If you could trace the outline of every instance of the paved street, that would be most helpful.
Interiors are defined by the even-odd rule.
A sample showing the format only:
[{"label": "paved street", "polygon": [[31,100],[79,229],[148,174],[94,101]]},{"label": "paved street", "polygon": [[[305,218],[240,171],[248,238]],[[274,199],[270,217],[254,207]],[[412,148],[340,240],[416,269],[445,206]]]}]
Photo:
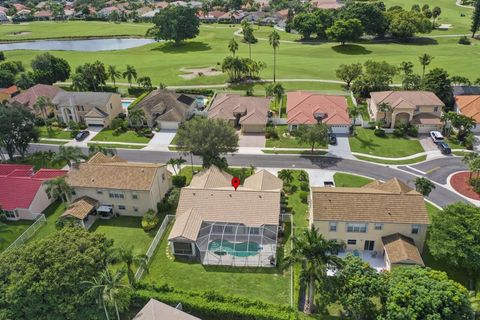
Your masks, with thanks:
[{"label": "paved street", "polygon": [[[227,156],[228,163],[232,166],[245,166],[253,165],[257,167],[273,168],[322,169],[351,173],[370,177],[375,179],[386,180],[396,177],[406,182],[413,187],[413,181],[419,173],[409,173],[405,171],[389,167],[356,160],[327,157],[295,156],[263,154],[265,155],[243,154],[236,154]],[[456,171],[465,170],[466,166],[462,163],[460,158],[447,157],[434,160],[418,165],[420,169],[432,167],[440,168],[430,173],[438,183],[444,184],[449,174]],[[119,155],[129,161],[160,162],[165,162],[174,157],[178,157],[179,153],[173,152],[167,152],[139,150],[118,150]],[[433,192],[429,195],[428,199],[440,206],[444,206],[454,202],[460,201],[467,202],[464,198],[441,186],[437,185]],[[31,152],[50,149],[56,151],[59,146],[51,145],[33,145],[30,150]],[[194,164],[201,164],[199,157],[193,157]],[[83,149],[86,154],[88,149]],[[185,159],[190,160],[189,155]]]}]

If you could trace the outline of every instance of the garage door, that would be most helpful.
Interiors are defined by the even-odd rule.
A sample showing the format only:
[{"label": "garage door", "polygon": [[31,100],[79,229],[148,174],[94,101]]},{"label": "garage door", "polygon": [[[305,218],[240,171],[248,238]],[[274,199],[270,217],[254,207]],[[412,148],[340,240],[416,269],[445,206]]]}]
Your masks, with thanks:
[{"label": "garage door", "polygon": [[338,134],[345,134],[349,133],[349,127],[347,126],[330,126],[331,129],[333,133]]},{"label": "garage door", "polygon": [[173,130],[178,129],[179,123],[177,122],[169,122],[163,121],[159,123],[160,129],[167,130]]},{"label": "garage door", "polygon": [[243,127],[242,128],[244,133],[261,133],[265,132],[265,126],[263,125],[243,125]]},{"label": "garage door", "polygon": [[442,131],[442,126],[440,125],[417,125],[418,131],[420,133],[428,133],[431,131]]},{"label": "garage door", "polygon": [[104,119],[90,118],[85,118],[85,122],[87,126],[104,126]]}]

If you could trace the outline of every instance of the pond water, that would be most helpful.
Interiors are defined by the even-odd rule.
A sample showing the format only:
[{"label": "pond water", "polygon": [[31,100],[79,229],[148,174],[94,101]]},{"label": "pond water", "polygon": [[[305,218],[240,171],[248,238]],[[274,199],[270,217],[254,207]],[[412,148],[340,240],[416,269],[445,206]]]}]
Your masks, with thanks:
[{"label": "pond water", "polygon": [[19,42],[4,43],[0,43],[0,51],[19,50],[51,50],[74,51],[86,51],[93,52],[98,51],[121,50],[138,47],[155,42],[155,39],[139,38],[110,38],[108,39],[97,39],[75,40],[43,40]]}]

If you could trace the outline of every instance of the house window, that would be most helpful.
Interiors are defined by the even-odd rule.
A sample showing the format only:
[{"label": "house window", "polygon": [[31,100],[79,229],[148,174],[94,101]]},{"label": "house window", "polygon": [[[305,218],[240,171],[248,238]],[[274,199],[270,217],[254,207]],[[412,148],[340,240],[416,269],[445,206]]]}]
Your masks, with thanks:
[{"label": "house window", "polygon": [[382,230],[383,228],[383,224],[381,223],[375,223],[375,230]]},{"label": "house window", "polygon": [[136,212],[138,212],[138,208],[137,207],[133,207],[133,211]]},{"label": "house window", "polygon": [[125,210],[126,208],[126,206],[124,205],[118,205],[118,209],[121,210]]},{"label": "house window", "polygon": [[71,193],[74,197],[76,194],[75,190],[72,190]]},{"label": "house window", "polygon": [[367,224],[365,223],[348,223],[347,226],[347,232],[362,233],[366,233],[367,231]]},{"label": "house window", "polygon": [[110,191],[109,193],[109,197],[111,198],[124,199],[124,195],[123,192],[115,191]]},{"label": "house window", "polygon": [[332,232],[336,232],[337,230],[337,222],[330,222],[329,225],[329,230]]},{"label": "house window", "polygon": [[4,213],[6,217],[12,219],[16,219],[17,217],[16,212],[14,211],[3,211],[3,215]]},{"label": "house window", "polygon": [[138,194],[136,193],[132,193],[132,199],[136,199],[134,200],[138,199]]},{"label": "house window", "polygon": [[95,191],[98,193],[96,194],[103,194],[103,192],[104,191],[100,190]]},{"label": "house window", "polygon": [[411,233],[414,234],[418,234],[419,232],[420,226],[418,225],[412,225]]},{"label": "house window", "polygon": [[188,255],[192,255],[193,253],[192,247],[191,243],[181,242],[173,242],[173,246],[174,252],[175,254]]},{"label": "house window", "polygon": [[347,239],[347,244],[350,245],[356,245],[356,243],[357,241],[353,239],[349,239],[348,241]]},{"label": "house window", "polygon": [[434,107],[434,112],[438,112],[438,107]]}]

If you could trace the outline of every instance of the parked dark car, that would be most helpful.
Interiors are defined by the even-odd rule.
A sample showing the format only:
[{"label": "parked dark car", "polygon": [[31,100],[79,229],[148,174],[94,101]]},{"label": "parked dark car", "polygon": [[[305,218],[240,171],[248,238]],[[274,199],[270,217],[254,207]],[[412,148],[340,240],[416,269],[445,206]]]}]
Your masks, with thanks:
[{"label": "parked dark car", "polygon": [[337,143],[337,138],[335,134],[331,133],[330,132],[328,139],[328,143],[331,145],[336,145]]},{"label": "parked dark car", "polygon": [[79,132],[75,137],[75,140],[80,141],[84,140],[89,135],[89,131],[83,131]]},{"label": "parked dark car", "polygon": [[444,142],[441,142],[437,144],[438,148],[440,149],[441,153],[446,155],[451,154],[451,149],[448,145],[448,144]]}]

